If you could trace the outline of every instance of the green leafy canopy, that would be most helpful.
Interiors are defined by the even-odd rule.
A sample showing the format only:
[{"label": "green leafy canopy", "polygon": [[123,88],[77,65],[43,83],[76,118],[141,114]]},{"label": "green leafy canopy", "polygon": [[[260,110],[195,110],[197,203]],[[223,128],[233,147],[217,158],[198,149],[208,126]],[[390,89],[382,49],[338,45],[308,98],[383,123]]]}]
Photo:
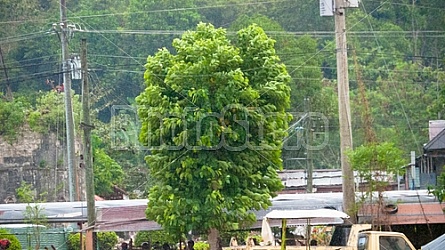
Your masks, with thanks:
[{"label": "green leafy canopy", "polygon": [[228,40],[225,29],[215,28],[210,24],[200,23],[195,30],[185,32],[181,39],[176,39],[172,42],[176,55],[164,48],[148,58],[144,77],[146,88],[137,98],[139,116],[141,123],[140,141],[152,151],[146,159],[156,184],[150,191],[148,207],[146,211],[147,217],[158,222],[168,231],[185,233],[191,230],[206,232],[213,227],[220,230],[233,228],[239,223],[256,221],[252,211],[267,208],[270,204],[270,198],[283,188],[276,171],[282,168],[280,148],[291,116],[285,112],[290,103],[289,75],[275,52],[274,43],[258,25],[252,25],[239,31],[234,42]]},{"label": "green leafy canopy", "polygon": [[404,167],[403,151],[396,147],[393,143],[387,142],[381,143],[372,143],[358,147],[352,151],[348,152],[348,156],[352,166],[353,166],[354,170],[358,171],[359,176],[368,182],[372,190],[370,191],[382,191],[388,184],[389,178],[393,178],[396,174],[401,175],[404,173]]}]

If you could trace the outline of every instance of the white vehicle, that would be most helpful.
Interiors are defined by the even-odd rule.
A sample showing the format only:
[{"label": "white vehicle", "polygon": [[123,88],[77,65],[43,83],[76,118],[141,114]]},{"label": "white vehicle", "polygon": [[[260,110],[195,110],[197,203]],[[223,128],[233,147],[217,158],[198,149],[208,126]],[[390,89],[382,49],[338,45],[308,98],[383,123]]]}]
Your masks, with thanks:
[{"label": "white vehicle", "polygon": [[[379,231],[369,231],[372,225],[366,224],[340,225],[334,229],[342,231],[335,232],[329,245],[325,246],[305,244],[304,246],[286,246],[286,229],[287,221],[292,220],[297,220],[306,221],[306,225],[335,224],[344,223],[343,220],[349,218],[347,214],[336,210],[328,209],[317,209],[315,210],[273,210],[264,217],[263,221],[262,232],[263,246],[254,246],[250,248],[253,250],[283,250],[287,249],[292,250],[304,250],[308,249],[321,250],[323,249],[328,250],[415,250],[413,245],[403,233]],[[281,236],[280,245],[274,244],[278,241],[274,237],[271,229],[269,225],[272,220],[281,220]],[[344,236],[342,241],[337,237],[333,237],[337,234]],[[309,230],[307,230],[306,239],[311,239]]]}]

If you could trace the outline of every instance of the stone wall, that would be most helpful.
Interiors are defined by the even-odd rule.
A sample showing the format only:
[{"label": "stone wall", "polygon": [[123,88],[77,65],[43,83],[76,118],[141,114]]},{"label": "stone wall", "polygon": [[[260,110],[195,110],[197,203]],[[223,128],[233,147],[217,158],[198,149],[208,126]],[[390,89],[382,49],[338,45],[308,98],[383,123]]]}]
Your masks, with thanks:
[{"label": "stone wall", "polygon": [[48,202],[55,201],[66,201],[69,197],[67,164],[65,162],[66,148],[54,133],[45,135],[33,132],[26,128],[20,137],[12,145],[0,137],[0,204],[5,203],[13,203],[17,202],[17,195],[16,190],[20,187],[22,182],[30,183],[36,192],[36,198],[42,198]]}]

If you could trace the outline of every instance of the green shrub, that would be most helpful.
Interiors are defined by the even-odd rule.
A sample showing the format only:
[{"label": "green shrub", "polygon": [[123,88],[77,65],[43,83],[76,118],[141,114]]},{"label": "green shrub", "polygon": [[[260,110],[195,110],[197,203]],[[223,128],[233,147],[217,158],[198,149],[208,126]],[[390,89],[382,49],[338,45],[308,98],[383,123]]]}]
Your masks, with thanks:
[{"label": "green shrub", "polygon": [[37,100],[36,109],[28,114],[28,122],[32,130],[41,133],[47,133],[51,131],[57,131],[58,126],[63,127],[65,123],[65,117],[64,98],[63,100],[64,95],[58,94],[54,92],[48,92]]},{"label": "green shrub", "polygon": [[99,232],[98,234],[97,232],[98,248],[98,249],[105,250],[112,250],[118,242],[118,237],[116,233],[114,232]]},{"label": "green shrub", "polygon": [[140,231],[135,235],[134,245],[139,247],[140,246],[141,246],[143,242],[151,242],[150,232],[148,231]]},{"label": "green shrub", "polygon": [[194,250],[209,250],[210,248],[209,244],[205,242],[195,242],[194,246]]},{"label": "green shrub", "polygon": [[[64,94],[60,94],[51,91],[46,93],[38,98],[36,102],[36,106],[33,111],[29,112],[27,120],[30,126],[33,131],[46,134],[46,133],[59,131],[58,130],[65,127],[65,109]],[[72,104],[73,110],[74,120],[77,121],[81,112],[81,106],[78,95],[74,95]]]},{"label": "green shrub", "polygon": [[16,140],[19,133],[20,129],[24,124],[25,120],[25,106],[22,102],[18,101],[9,102],[5,101],[0,98],[0,124],[3,124],[0,127],[0,136],[4,137],[9,143],[11,143]]},{"label": "green shrub", "polygon": [[[115,246],[118,242],[118,237],[116,233],[114,232],[101,232],[97,233],[97,248],[101,250],[113,250]],[[68,236],[68,240],[67,247],[68,245],[68,250],[79,250],[80,248],[80,233],[73,233]],[[82,235],[83,244],[85,247],[85,237],[86,236]]]},{"label": "green shrub", "polygon": [[176,240],[178,236],[171,236],[167,234],[164,230],[157,230],[155,231],[140,231],[136,234],[134,242],[134,245],[139,247],[144,242],[151,242],[152,247],[157,241],[161,246],[163,243],[167,243],[171,245],[175,245],[180,240]]},{"label": "green shrub", "polygon": [[[80,248],[80,233],[72,233],[68,235],[68,239],[67,246],[68,250],[79,250]],[[85,244],[85,237],[82,237],[83,243],[84,246]]]},{"label": "green shrub", "polygon": [[11,234],[10,232],[5,229],[0,228],[0,239],[8,239],[10,242],[11,243],[8,249],[9,250],[20,250],[22,249],[21,244],[15,235]]}]

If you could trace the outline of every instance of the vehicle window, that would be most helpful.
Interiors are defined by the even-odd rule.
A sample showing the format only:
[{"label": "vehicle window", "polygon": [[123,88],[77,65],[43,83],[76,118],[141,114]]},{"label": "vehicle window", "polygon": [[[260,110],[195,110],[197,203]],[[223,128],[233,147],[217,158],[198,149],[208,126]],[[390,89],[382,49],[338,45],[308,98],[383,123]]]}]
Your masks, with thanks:
[{"label": "vehicle window", "polygon": [[368,244],[368,236],[366,235],[361,234],[360,236],[359,234],[358,241],[357,249],[360,250],[368,250],[367,246]]},{"label": "vehicle window", "polygon": [[329,245],[332,246],[346,246],[350,234],[351,228],[351,226],[336,226]]},{"label": "vehicle window", "polygon": [[396,236],[380,236],[379,238],[379,242],[380,250],[411,250],[410,246],[408,244],[405,240],[404,238]]}]

